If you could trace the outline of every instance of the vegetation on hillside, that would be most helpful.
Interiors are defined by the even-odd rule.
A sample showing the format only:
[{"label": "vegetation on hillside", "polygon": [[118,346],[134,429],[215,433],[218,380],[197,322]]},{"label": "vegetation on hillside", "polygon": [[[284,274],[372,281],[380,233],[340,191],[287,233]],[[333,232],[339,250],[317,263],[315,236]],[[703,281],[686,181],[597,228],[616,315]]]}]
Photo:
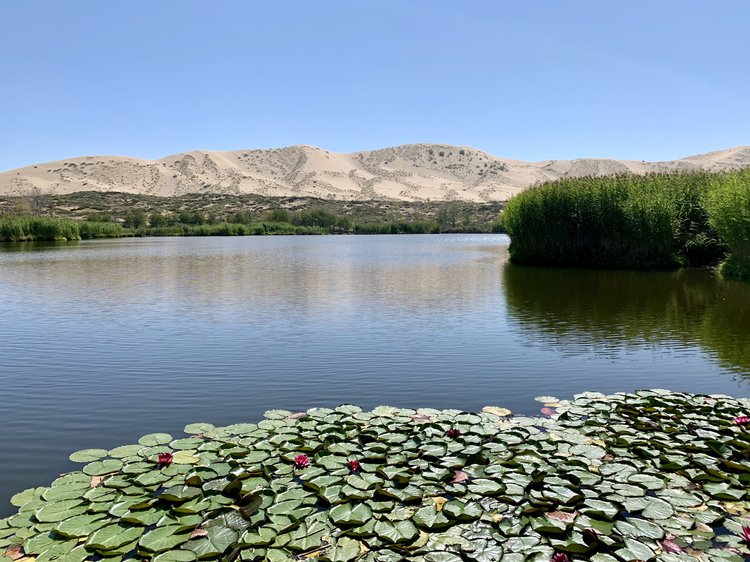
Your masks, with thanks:
[{"label": "vegetation on hillside", "polygon": [[731,275],[750,269],[750,175],[748,171],[715,173],[679,173],[576,178],[563,179],[533,187],[510,200],[503,211],[503,224],[511,238],[510,254],[513,263],[543,265],[637,269],[672,269],[683,266],[715,266],[730,252],[722,270]]},{"label": "vegetation on hillside", "polygon": [[457,201],[428,201],[408,202],[389,200],[340,201],[302,197],[271,197],[252,194],[188,194],[177,197],[161,197],[120,193],[84,192],[63,195],[35,192],[23,197],[0,197],[0,214],[28,214],[80,220],[113,221],[129,227],[213,224],[224,222],[234,224],[250,224],[264,222],[283,222],[301,225],[332,215],[340,218],[339,230],[353,230],[353,225],[379,225],[405,223],[433,223],[438,225],[441,232],[483,232],[498,231],[501,203],[477,203]]},{"label": "vegetation on hillside", "polygon": [[286,234],[385,234],[455,232],[500,232],[498,217],[500,205],[453,202],[431,203],[404,203],[389,201],[347,202],[294,198],[272,198],[257,196],[204,196],[196,194],[173,198],[164,198],[114,193],[85,192],[63,196],[44,194],[23,198],[0,198],[0,241],[51,240],[75,240],[84,238],[126,236],[222,236]]}]

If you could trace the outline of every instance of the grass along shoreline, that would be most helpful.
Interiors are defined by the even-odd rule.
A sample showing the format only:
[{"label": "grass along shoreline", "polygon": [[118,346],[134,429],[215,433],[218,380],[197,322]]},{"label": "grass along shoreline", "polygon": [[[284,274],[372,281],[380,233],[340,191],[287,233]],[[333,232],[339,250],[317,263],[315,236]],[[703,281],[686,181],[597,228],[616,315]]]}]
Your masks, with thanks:
[{"label": "grass along shoreline", "polygon": [[512,416],[509,410],[490,406],[477,413],[446,410],[379,407],[368,413],[348,404],[334,409],[316,408],[297,414],[282,410],[270,410],[262,422],[218,427],[203,422],[185,426],[186,438],[156,432],[142,437],[137,444],[73,452],[71,460],[85,464],[81,470],[62,475],[48,487],[33,488],[16,494],[11,501],[19,513],[0,521],[0,557],[4,560],[152,560],[158,562],[205,560],[287,561],[314,558],[324,561],[547,562],[699,561],[742,562],[750,551],[750,514],[748,508],[750,400],[718,395],[705,396],[655,390],[609,395],[583,392],[571,401],[539,396],[543,417]]},{"label": "grass along shoreline", "polygon": [[[162,197],[121,193],[83,192],[61,195],[36,191],[23,196],[0,196],[0,217],[31,215],[92,222],[111,222],[139,231],[137,235],[150,235],[147,228],[181,227],[167,231],[161,230],[167,235],[200,234],[201,229],[190,229],[185,227],[225,224],[244,225],[257,232],[257,226],[272,223],[287,223],[297,226],[320,226],[333,233],[363,233],[450,232],[492,232],[498,229],[501,203],[476,203],[457,201],[435,201],[355,200],[349,201],[329,200],[306,197],[271,197],[252,194],[206,194],[196,193],[170,197]],[[245,233],[243,228],[234,228],[237,233]]]},{"label": "grass along shoreline", "polygon": [[[201,215],[192,212],[183,222],[159,215],[153,215],[149,218],[141,215],[130,215],[126,217],[124,224],[107,221],[79,220],[23,215],[12,215],[0,216],[0,242],[52,241],[126,237],[159,236],[242,236],[267,235],[379,234],[430,234],[452,232],[499,232],[497,224],[488,229],[470,228],[441,228],[439,224],[425,221],[409,221],[353,223],[347,219],[330,214],[317,212],[311,216],[302,215],[302,220],[289,216],[275,217],[271,215],[269,220],[257,222],[251,218],[243,222],[209,222]],[[241,221],[243,216],[231,218]]]}]

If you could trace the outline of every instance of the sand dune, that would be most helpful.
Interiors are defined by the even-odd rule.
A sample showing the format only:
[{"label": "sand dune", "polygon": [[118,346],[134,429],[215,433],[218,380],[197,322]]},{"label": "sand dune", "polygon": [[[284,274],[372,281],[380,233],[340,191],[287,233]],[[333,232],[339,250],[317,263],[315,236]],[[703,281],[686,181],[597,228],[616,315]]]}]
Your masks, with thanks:
[{"label": "sand dune", "polygon": [[262,149],[220,152],[198,151],[176,154],[157,160],[112,156],[89,156],[44,163],[0,173],[0,195],[23,195],[36,188],[45,192],[61,194],[83,191],[112,191],[169,196],[190,193],[253,193],[271,196],[302,196],[346,200],[391,199],[413,201],[433,200],[503,201],[527,187],[538,182],[563,177],[586,175],[604,175],[622,172],[642,173],[675,170],[724,170],[750,166],[750,147],[740,147],[688,157],[676,161],[652,162],[600,159],[553,160],[533,163],[496,157],[471,147],[431,144],[414,144],[348,154],[336,153],[305,145],[274,149]]}]

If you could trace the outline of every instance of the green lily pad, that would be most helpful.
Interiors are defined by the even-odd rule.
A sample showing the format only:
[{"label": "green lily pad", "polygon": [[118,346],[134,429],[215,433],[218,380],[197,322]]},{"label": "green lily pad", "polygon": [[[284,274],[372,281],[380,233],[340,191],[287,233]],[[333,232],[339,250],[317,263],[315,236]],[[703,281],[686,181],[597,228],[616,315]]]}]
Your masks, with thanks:
[{"label": "green lily pad", "polygon": [[71,454],[69,457],[70,461],[81,463],[88,463],[99,460],[109,455],[109,451],[102,449],[84,449]]},{"label": "green lily pad", "polygon": [[102,552],[109,552],[137,540],[143,534],[144,530],[142,527],[135,527],[118,524],[113,524],[99,529],[93,532],[86,541],[86,547],[95,550]]},{"label": "green lily pad", "polygon": [[158,527],[144,534],[140,539],[138,545],[143,549],[149,552],[158,553],[169,551],[186,542],[190,539],[190,533],[181,532],[179,526],[167,526],[163,527]]},{"label": "green lily pad", "polygon": [[168,434],[164,433],[154,433],[143,436],[137,441],[142,445],[146,447],[153,447],[166,445],[172,441],[172,436]]}]

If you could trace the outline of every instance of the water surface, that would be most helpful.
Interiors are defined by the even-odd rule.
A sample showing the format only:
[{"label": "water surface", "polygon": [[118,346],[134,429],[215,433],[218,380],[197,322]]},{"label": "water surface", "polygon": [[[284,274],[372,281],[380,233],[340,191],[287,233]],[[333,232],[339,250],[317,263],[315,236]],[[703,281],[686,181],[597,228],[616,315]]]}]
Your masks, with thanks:
[{"label": "water surface", "polygon": [[750,368],[750,285],[722,282],[710,272],[644,273],[541,269],[508,265],[507,238],[501,235],[367,236],[125,239],[49,245],[4,245],[0,253],[0,516],[11,511],[6,499],[21,488],[48,483],[58,473],[76,466],[66,460],[71,451],[91,447],[111,448],[153,431],[179,432],[186,423],[200,421],[222,424],[258,420],[266,408],[302,409],[353,402],[367,408],[382,404],[475,410],[492,403],[523,412],[537,411],[533,396],[546,393],[566,397],[584,390],[611,392],[657,387],[696,392],[748,395]]}]

